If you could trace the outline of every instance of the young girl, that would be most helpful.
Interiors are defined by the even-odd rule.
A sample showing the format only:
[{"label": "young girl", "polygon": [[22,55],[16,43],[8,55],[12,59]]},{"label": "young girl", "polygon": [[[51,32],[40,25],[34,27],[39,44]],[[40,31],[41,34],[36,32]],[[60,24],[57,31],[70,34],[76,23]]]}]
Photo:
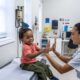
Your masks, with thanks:
[{"label": "young girl", "polygon": [[37,61],[35,57],[36,57],[42,53],[46,51],[42,49],[39,49],[36,44],[33,43],[33,39],[34,41],[33,37],[33,33],[31,29],[27,28],[21,28],[19,31],[19,38],[22,42],[23,46],[22,47],[22,52],[21,63],[20,67],[24,70],[32,71],[36,73],[37,73],[38,77],[38,80],[47,80],[47,76],[48,78],[49,76],[50,80],[59,80],[55,77],[54,77],[51,71],[48,66],[44,64],[39,61]]}]

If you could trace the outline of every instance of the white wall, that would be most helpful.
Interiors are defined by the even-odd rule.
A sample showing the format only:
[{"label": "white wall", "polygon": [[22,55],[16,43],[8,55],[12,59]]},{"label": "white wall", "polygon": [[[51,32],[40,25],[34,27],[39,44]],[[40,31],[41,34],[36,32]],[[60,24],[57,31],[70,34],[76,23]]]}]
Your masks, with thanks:
[{"label": "white wall", "polygon": [[36,15],[38,18],[39,14],[39,0],[24,0],[24,21],[29,24],[32,29],[32,24],[33,26],[35,19],[34,21]]},{"label": "white wall", "polygon": [[39,1],[41,0],[32,0],[32,7],[31,5],[32,9],[32,22],[33,24],[35,20],[34,20],[36,15],[37,18],[39,15]]},{"label": "white wall", "polygon": [[[70,19],[70,26],[73,26],[76,22],[80,22],[79,16],[80,17],[80,10],[79,7],[80,7],[80,4],[79,3],[80,3],[80,0],[43,0],[43,20],[44,20],[44,18],[49,17],[52,20],[52,19],[58,19],[59,20],[60,18]],[[62,27],[62,25],[59,24],[59,27]],[[43,23],[43,24],[45,24]],[[44,21],[43,21],[44,22]]]},{"label": "white wall", "polygon": [[15,0],[15,6],[24,6],[24,0]]},{"label": "white wall", "polygon": [[[32,28],[33,26],[32,30],[33,28],[34,38],[34,42],[39,43],[39,40],[41,36],[42,28],[42,0],[32,0]],[[37,20],[37,25],[35,25],[35,17]]]},{"label": "white wall", "polygon": [[41,0],[24,0],[24,21],[30,25],[31,28],[35,21],[35,15],[38,19],[39,22],[39,8],[41,5],[40,6]]},{"label": "white wall", "polygon": [[79,6],[80,0],[75,1],[77,0],[44,0],[43,5],[43,17],[50,17],[51,19],[60,18],[79,18],[80,17],[79,13],[80,15],[80,9],[79,11],[80,4]]},{"label": "white wall", "polygon": [[32,0],[24,0],[24,22],[28,23],[31,28],[32,26],[32,11],[31,7],[32,3]]}]

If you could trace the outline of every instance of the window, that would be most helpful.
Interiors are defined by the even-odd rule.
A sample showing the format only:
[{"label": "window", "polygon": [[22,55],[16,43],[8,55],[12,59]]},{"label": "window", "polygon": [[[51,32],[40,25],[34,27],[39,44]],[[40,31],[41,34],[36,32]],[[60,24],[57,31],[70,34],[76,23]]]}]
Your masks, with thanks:
[{"label": "window", "polygon": [[5,17],[6,15],[6,11],[5,13],[6,9],[5,0],[0,0],[0,38],[6,37],[6,29],[5,31],[6,26],[5,19],[6,21]]},{"label": "window", "polygon": [[16,36],[14,36],[15,30],[15,9],[14,0],[0,0],[0,45],[2,45],[8,43],[12,41],[14,41],[14,37]]}]

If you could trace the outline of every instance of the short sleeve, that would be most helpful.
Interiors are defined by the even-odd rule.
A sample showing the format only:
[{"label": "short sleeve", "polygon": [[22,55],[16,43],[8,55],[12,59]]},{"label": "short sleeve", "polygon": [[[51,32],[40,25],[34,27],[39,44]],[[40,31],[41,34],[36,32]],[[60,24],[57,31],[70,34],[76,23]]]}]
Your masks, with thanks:
[{"label": "short sleeve", "polygon": [[80,53],[78,53],[73,59],[68,62],[68,64],[78,71],[80,71]]},{"label": "short sleeve", "polygon": [[22,51],[23,55],[26,56],[27,54],[31,54],[31,49],[27,46],[23,46]]}]

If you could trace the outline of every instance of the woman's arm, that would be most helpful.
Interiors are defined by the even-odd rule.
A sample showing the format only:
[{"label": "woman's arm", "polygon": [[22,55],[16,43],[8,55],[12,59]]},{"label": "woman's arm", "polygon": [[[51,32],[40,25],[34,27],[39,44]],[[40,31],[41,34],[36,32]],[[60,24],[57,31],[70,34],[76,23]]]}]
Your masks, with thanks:
[{"label": "woman's arm", "polygon": [[71,58],[70,57],[61,55],[59,52],[55,51],[54,52],[59,59],[66,63],[70,61]]},{"label": "woman's arm", "polygon": [[61,55],[61,53],[57,52],[56,49],[56,39],[55,42],[53,45],[51,49],[53,52],[53,54],[54,52],[56,56],[61,60],[66,63],[71,59],[70,57]]},{"label": "woman's arm", "polygon": [[67,64],[67,63],[63,66],[59,64],[53,59],[52,60],[51,56],[47,53],[45,54],[47,58],[51,64],[56,70],[62,74],[67,72],[73,69],[70,65]]}]

